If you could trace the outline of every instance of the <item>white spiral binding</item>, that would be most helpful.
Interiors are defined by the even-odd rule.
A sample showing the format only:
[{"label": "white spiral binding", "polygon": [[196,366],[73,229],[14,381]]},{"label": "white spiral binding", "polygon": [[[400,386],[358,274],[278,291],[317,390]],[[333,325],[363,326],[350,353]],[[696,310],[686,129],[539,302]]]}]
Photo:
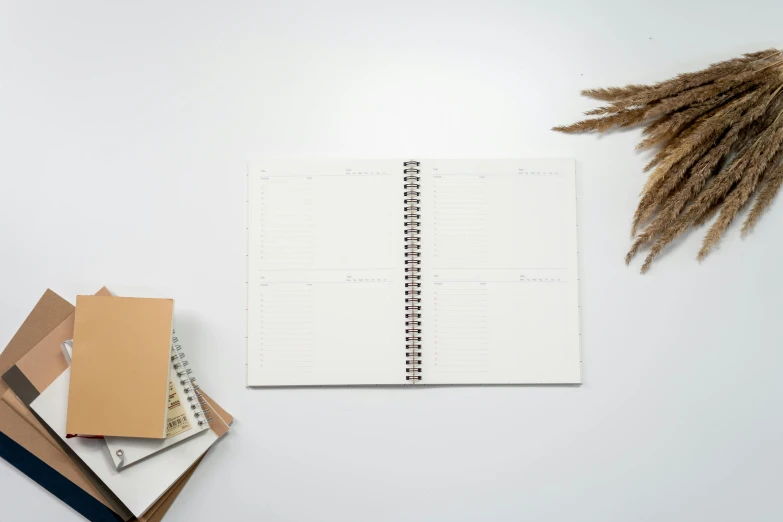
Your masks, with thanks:
[{"label": "white spiral binding", "polygon": [[182,386],[186,395],[187,405],[191,410],[196,418],[199,428],[208,427],[213,419],[206,415],[211,412],[203,406],[208,404],[203,398],[199,390],[199,386],[195,383],[196,379],[192,374],[192,370],[188,368],[189,364],[187,360],[174,330],[172,330],[172,345],[171,358],[176,373],[176,377]]}]

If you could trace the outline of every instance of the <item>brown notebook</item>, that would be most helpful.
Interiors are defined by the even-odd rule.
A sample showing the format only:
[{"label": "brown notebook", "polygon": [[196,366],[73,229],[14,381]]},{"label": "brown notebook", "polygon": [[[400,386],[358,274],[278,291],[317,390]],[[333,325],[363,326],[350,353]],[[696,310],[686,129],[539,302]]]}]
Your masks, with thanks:
[{"label": "brown notebook", "polygon": [[173,312],[173,300],[106,296],[77,296],[74,330],[72,364],[67,417],[67,430],[68,434],[153,438],[165,438],[166,429],[169,374]]}]

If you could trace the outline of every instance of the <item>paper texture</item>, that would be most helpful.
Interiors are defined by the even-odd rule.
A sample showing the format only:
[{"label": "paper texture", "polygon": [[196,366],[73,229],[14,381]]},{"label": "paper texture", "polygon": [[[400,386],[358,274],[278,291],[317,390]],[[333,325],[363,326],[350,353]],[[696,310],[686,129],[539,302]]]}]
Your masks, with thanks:
[{"label": "paper texture", "polygon": [[375,161],[290,161],[267,162],[252,167],[248,175],[248,237],[247,384],[253,386],[372,384],[405,384],[404,284],[403,161],[379,160]]},{"label": "paper texture", "polygon": [[[167,424],[167,437],[163,439],[146,439],[122,437],[105,437],[105,441],[108,447],[110,455],[117,469],[124,468],[165,449],[176,444],[182,443],[191,437],[195,436],[209,429],[208,425],[199,425],[195,412],[201,413],[200,408],[196,410],[189,408],[190,404],[187,400],[188,395],[184,390],[181,380],[177,378],[173,360],[171,364]],[[194,396],[191,392],[190,396]]]},{"label": "paper texture", "polygon": [[67,430],[71,434],[155,438],[161,439],[165,437],[173,305],[173,300],[100,296],[78,296],[75,315],[72,364],[73,382],[69,392]]},{"label": "paper texture", "polygon": [[[11,439],[49,466],[64,476],[86,493],[108,507],[112,507],[99,491],[85,476],[78,467],[60,448],[53,446],[41,432],[44,428],[37,420],[28,422],[4,401],[0,401],[0,430]],[[51,290],[47,290],[38,302],[0,356],[0,370],[4,373],[29,352],[54,329],[74,313],[74,307]],[[5,381],[0,380],[0,389],[4,394],[8,387]]]},{"label": "paper texture", "polygon": [[142,515],[135,518],[140,522],[159,522],[164,516],[186,484],[204,457],[202,455],[196,462],[177,482],[174,486],[167,491],[156,503],[151,506],[149,510]]},{"label": "paper texture", "polygon": [[171,439],[192,429],[192,426],[184,406],[181,402],[180,395],[175,388],[173,381],[169,381],[169,396],[168,405],[167,424],[166,439]]},{"label": "paper texture", "polygon": [[[575,162],[568,159],[463,160],[422,160],[412,182],[404,181],[404,160],[316,161],[273,161],[251,165],[248,172],[247,203],[247,284],[246,381],[249,386],[388,384],[500,384],[581,383],[578,285]],[[421,269],[416,301],[410,303],[404,263],[407,250],[419,254],[411,264]],[[418,359],[419,381],[407,381],[406,357]],[[406,337],[421,337],[419,355],[408,354]],[[414,310],[421,322],[406,332],[406,314]],[[403,224],[416,231],[416,242],[406,246]],[[416,207],[412,215],[405,217],[405,206]],[[403,187],[415,194],[406,202]]]},{"label": "paper texture", "polygon": [[24,403],[14,394],[13,390],[9,389],[1,397],[4,402],[9,406],[31,426],[39,433],[53,446],[59,449],[59,444],[30,411]]},{"label": "paper texture", "polygon": [[[0,373],[4,373],[17,361],[54,329],[69,317],[74,311],[74,307],[51,290],[45,292],[0,356]],[[6,384],[0,380],[0,392],[4,392],[7,388]]]},{"label": "paper texture", "polygon": [[121,520],[114,512],[94,498],[84,492],[77,486],[52,468],[48,466],[5,434],[0,432],[0,457],[23,473],[51,494],[65,503],[88,520],[95,522],[117,522]]},{"label": "paper texture", "polygon": [[511,160],[421,160],[421,218],[422,380],[422,384],[503,384],[580,383],[581,379],[577,255],[575,161],[566,159],[515,159]]},{"label": "paper texture", "polygon": [[79,457],[123,503],[135,516],[140,516],[190,467],[195,463],[218,438],[214,431],[206,430],[203,435],[193,438],[186,443],[173,446],[149,459],[144,460],[117,472],[103,440],[74,437],[66,439],[66,414],[68,407],[68,392],[71,370],[67,369],[31,404],[31,409],[46,422],[53,432],[73,450]]},{"label": "paper texture", "polygon": [[210,410],[210,415],[213,419],[210,428],[217,433],[218,437],[222,437],[228,430],[234,419],[232,415],[222,408],[219,404],[209,397],[203,389],[198,390],[206,404],[206,409]]},{"label": "paper texture", "polygon": [[63,357],[53,357],[59,364],[41,364],[41,360],[52,360],[51,354],[62,350],[61,346],[63,342],[72,338],[74,326],[74,316],[72,315],[39,342],[42,348],[28,354],[17,363],[20,369],[37,389],[42,389],[68,367],[68,361]]},{"label": "paper texture", "polygon": [[[73,338],[74,324],[74,309],[71,305],[71,314],[61,323],[49,332],[23,356],[3,375],[3,379],[12,386],[16,394],[25,404],[29,404],[45,388],[71,364],[63,352],[62,343]],[[103,296],[110,296],[111,294],[104,286],[94,295]]]}]

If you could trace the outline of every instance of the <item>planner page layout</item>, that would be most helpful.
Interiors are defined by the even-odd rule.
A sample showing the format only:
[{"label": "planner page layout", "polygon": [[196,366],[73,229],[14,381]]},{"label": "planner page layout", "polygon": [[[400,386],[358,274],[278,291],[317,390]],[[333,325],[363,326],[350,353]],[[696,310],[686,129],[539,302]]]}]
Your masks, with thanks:
[{"label": "planner page layout", "polygon": [[404,187],[402,161],[300,162],[282,161],[251,165],[248,175],[248,227],[247,382],[248,386],[405,384],[404,249]]},{"label": "planner page layout", "polygon": [[511,383],[579,383],[581,378],[577,267],[575,171],[573,160],[423,160],[421,164],[422,264],[422,384]]}]

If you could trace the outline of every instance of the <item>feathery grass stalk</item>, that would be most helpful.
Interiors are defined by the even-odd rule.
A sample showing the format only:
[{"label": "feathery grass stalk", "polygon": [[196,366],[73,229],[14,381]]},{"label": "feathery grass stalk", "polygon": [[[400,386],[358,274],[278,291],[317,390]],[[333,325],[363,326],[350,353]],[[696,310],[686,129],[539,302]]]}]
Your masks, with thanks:
[{"label": "feathery grass stalk", "polygon": [[585,90],[582,94],[608,104],[585,114],[596,117],[553,129],[563,133],[605,132],[613,128],[644,124],[643,138],[636,149],[660,148],[644,170],[650,172],[632,220],[633,243],[626,257],[626,264],[645,246],[651,245],[641,272],[646,272],[655,258],[676,238],[690,229],[717,217],[706,234],[698,258],[702,259],[716,246],[739,212],[755,198],[755,202],[742,228],[743,236],[755,225],[783,185],[783,50],[769,49],[711,65],[704,70],[683,74],[653,85],[636,85]]}]

